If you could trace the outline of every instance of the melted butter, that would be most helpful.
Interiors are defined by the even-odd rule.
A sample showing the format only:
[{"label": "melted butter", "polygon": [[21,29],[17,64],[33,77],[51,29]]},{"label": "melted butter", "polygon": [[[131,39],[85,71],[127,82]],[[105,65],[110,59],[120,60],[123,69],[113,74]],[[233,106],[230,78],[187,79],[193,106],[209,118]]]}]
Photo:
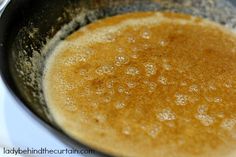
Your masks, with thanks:
[{"label": "melted butter", "polygon": [[139,12],[112,17],[91,24],[75,32],[59,44],[49,58],[45,69],[44,86],[44,92],[48,106],[55,120],[64,131],[74,138],[95,148],[117,156],[145,156],[172,157],[176,156],[187,157],[204,157],[208,156],[221,157],[226,157],[234,154],[236,138],[236,38],[233,33],[219,25],[207,20],[177,13]]}]

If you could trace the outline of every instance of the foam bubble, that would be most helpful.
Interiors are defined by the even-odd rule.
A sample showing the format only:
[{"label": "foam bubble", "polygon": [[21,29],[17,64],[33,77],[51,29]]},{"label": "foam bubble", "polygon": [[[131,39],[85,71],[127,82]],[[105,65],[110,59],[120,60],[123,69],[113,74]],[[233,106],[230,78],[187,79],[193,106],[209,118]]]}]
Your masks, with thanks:
[{"label": "foam bubble", "polygon": [[146,31],[142,32],[141,37],[144,39],[150,39],[151,37],[151,32],[148,30],[144,30]]},{"label": "foam bubble", "polygon": [[144,44],[143,45],[143,49],[146,50],[150,48],[152,46],[150,44],[146,43]]},{"label": "foam bubble", "polygon": [[172,66],[169,64],[167,59],[165,58],[162,59],[163,64],[162,65],[164,69],[168,71],[172,69]]},{"label": "foam bubble", "polygon": [[88,87],[84,87],[84,90],[82,94],[80,95],[82,96],[86,96],[84,97],[89,96],[90,96],[92,92],[90,88]]},{"label": "foam bubble", "polygon": [[97,88],[95,93],[98,95],[100,95],[104,94],[105,90],[103,87],[98,87],[100,88]]},{"label": "foam bubble", "polygon": [[182,105],[186,105],[188,98],[188,96],[181,94],[176,94],[175,97],[176,97],[176,101],[175,101],[177,105],[184,106]]},{"label": "foam bubble", "polygon": [[116,40],[115,36],[111,34],[107,34],[104,38],[105,42],[109,42],[107,43],[111,42],[109,43],[114,42],[116,41]]},{"label": "foam bubble", "polygon": [[153,125],[149,126],[143,126],[141,127],[148,135],[149,136],[154,139],[157,137],[161,129],[160,126],[156,125]]},{"label": "foam bubble", "polygon": [[224,100],[220,97],[215,97],[214,100],[215,103],[220,103]]},{"label": "foam bubble", "polygon": [[144,84],[146,84],[148,88],[149,93],[150,92],[154,92],[156,90],[157,84],[154,82],[148,81],[144,81]]},{"label": "foam bubble", "polygon": [[88,74],[88,70],[86,69],[80,69],[79,73],[81,77],[82,76],[86,76]]},{"label": "foam bubble", "polygon": [[131,133],[131,127],[127,125],[126,127],[125,125],[122,129],[122,133],[126,135],[130,135]]},{"label": "foam bubble", "polygon": [[98,102],[92,102],[90,105],[94,108],[98,108],[99,104]]},{"label": "foam bubble", "polygon": [[[79,62],[87,62],[90,58],[95,52],[92,51],[85,47],[82,52],[81,48],[82,49],[81,47],[78,52],[77,51],[76,55],[73,56],[65,59],[64,64],[67,66],[73,65]],[[73,47],[72,49],[74,49]]]},{"label": "foam bubble", "polygon": [[197,120],[198,119],[204,126],[209,126],[213,124],[214,122],[214,118],[206,114],[198,114],[195,116]]},{"label": "foam bubble", "polygon": [[222,128],[230,131],[231,130],[235,127],[236,123],[236,119],[226,119],[222,121],[221,126]]},{"label": "foam bubble", "polygon": [[124,65],[128,63],[129,62],[129,58],[125,55],[118,55],[117,57],[116,55],[115,61],[115,65],[118,66]]},{"label": "foam bubble", "polygon": [[132,53],[134,54],[131,54],[131,58],[136,59],[140,56],[136,53]]},{"label": "foam bubble", "polygon": [[159,45],[163,47],[167,46],[168,42],[167,44],[167,40],[166,42],[163,38],[162,40],[160,40],[159,44],[161,44]]},{"label": "foam bubble", "polygon": [[104,102],[107,103],[111,102],[112,98],[109,96],[105,96],[103,99]]},{"label": "foam bubble", "polygon": [[126,90],[123,86],[119,85],[121,86],[118,86],[117,91],[120,93],[124,93]]},{"label": "foam bubble", "polygon": [[66,98],[65,103],[65,109],[68,111],[73,112],[77,111],[78,108],[74,101],[73,102],[70,98]]},{"label": "foam bubble", "polygon": [[105,123],[107,119],[107,116],[103,114],[99,113],[98,112],[95,116],[95,119],[100,123]]},{"label": "foam bubble", "polygon": [[208,107],[206,105],[202,105],[198,107],[198,113],[200,114],[204,114],[208,111]]},{"label": "foam bubble", "polygon": [[159,113],[157,114],[157,118],[161,121],[169,121],[177,119],[176,118],[174,111],[173,113],[171,109],[167,108],[168,109],[164,109]]},{"label": "foam bubble", "polygon": [[127,105],[122,101],[118,101],[117,103],[116,101],[115,108],[118,109],[122,109]]},{"label": "foam bubble", "polygon": [[110,80],[106,82],[106,86],[107,88],[112,89],[114,85],[114,80]]},{"label": "foam bubble", "polygon": [[156,67],[156,65],[152,63],[145,63],[144,65],[145,67],[146,75],[149,76],[155,75],[157,70]]},{"label": "foam bubble", "polygon": [[224,87],[229,88],[229,89],[233,87],[232,82],[230,80],[229,82],[225,82],[224,85]]},{"label": "foam bubble", "polygon": [[127,86],[131,89],[135,88],[137,85],[137,83],[129,81],[125,83],[127,84]]},{"label": "foam bubble", "polygon": [[135,67],[128,67],[126,71],[126,74],[130,75],[135,76],[139,74],[139,69]]},{"label": "foam bubble", "polygon": [[136,41],[134,37],[129,36],[127,40],[129,44],[130,43],[135,43]]},{"label": "foam bubble", "polygon": [[189,87],[189,91],[192,92],[198,92],[199,90],[198,85],[192,85]]},{"label": "foam bubble", "polygon": [[206,101],[209,102],[214,102],[215,100],[215,98],[214,97],[206,96],[205,97]]},{"label": "foam bubble", "polygon": [[121,53],[125,52],[125,49],[121,47],[117,48],[117,50],[120,54]]},{"label": "foam bubble", "polygon": [[115,90],[113,88],[109,90],[108,93],[108,94],[113,95],[115,94]]},{"label": "foam bubble", "polygon": [[167,63],[163,63],[163,68],[168,71],[172,69],[172,66],[171,65]]},{"label": "foam bubble", "polygon": [[139,57],[139,53],[141,50],[141,48],[136,46],[134,47],[132,47],[131,50],[132,52],[130,56],[131,58],[136,59]]},{"label": "foam bubble", "polygon": [[168,82],[167,78],[166,78],[163,76],[159,76],[158,80],[161,84],[166,85],[168,84]]},{"label": "foam bubble", "polygon": [[208,86],[209,90],[213,91],[217,90],[216,86],[212,84],[211,84]]},{"label": "foam bubble", "polygon": [[109,75],[113,74],[114,67],[110,65],[103,65],[101,66],[96,69],[96,73],[99,75],[109,74]]}]

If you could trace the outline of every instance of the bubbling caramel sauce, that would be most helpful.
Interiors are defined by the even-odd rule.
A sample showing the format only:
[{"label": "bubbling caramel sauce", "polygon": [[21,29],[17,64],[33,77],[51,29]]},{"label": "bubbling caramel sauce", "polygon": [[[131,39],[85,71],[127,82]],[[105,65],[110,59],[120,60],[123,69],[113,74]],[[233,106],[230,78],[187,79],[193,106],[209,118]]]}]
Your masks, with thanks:
[{"label": "bubbling caramel sauce", "polygon": [[59,126],[68,134],[79,141],[99,150],[115,156],[144,157],[236,157],[236,49],[236,37],[232,32],[217,24],[204,19],[177,13],[143,12],[136,12],[108,18],[93,23],[78,30],[57,45],[53,53],[48,59],[44,75],[44,91],[47,103],[52,115]]}]

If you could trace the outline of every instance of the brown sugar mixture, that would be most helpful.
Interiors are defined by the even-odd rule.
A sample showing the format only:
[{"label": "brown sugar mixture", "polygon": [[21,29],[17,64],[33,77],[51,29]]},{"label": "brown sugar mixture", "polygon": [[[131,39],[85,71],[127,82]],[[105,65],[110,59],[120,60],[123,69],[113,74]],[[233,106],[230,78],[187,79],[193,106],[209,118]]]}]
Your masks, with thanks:
[{"label": "brown sugar mixture", "polygon": [[142,157],[236,157],[236,37],[234,33],[215,23],[207,20],[187,15],[175,13],[145,12],[136,12],[112,17],[98,21],[86,26],[74,33],[58,44],[48,61],[46,66],[44,80],[44,91],[47,103],[52,115],[59,126],[68,134],[79,141],[99,150],[115,156]]}]

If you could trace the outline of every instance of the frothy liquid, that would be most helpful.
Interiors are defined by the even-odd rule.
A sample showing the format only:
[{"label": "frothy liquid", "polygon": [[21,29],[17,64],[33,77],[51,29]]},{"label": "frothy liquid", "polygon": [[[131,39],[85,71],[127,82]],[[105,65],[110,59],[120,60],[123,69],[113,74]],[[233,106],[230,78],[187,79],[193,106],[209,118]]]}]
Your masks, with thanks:
[{"label": "frothy liquid", "polygon": [[235,157],[236,139],[236,37],[233,33],[219,25],[203,19],[176,13],[140,12],[111,17],[91,24],[75,32],[59,44],[49,58],[45,71],[44,84],[44,92],[48,106],[55,120],[64,131],[74,138],[92,147],[117,156],[183,157]]}]

